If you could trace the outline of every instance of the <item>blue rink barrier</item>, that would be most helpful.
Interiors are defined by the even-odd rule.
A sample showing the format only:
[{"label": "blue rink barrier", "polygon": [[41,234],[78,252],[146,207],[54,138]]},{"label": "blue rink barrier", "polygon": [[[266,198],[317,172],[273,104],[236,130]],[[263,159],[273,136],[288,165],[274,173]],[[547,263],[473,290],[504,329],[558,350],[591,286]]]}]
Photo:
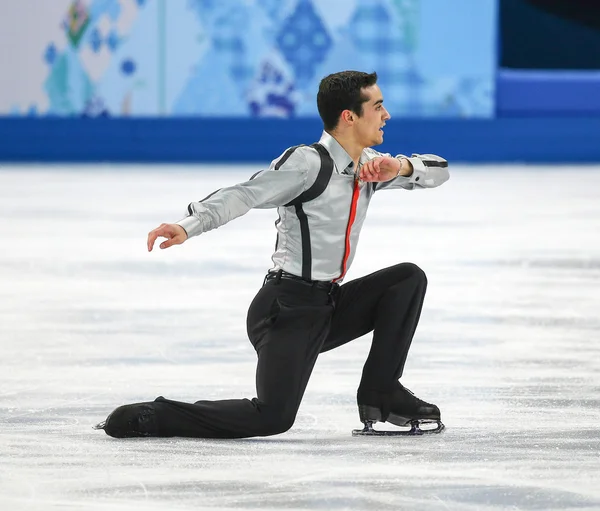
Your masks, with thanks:
[{"label": "blue rink barrier", "polygon": [[[105,118],[0,118],[0,162],[111,162],[134,163],[267,162],[277,157],[287,147],[301,143],[309,144],[318,139],[323,128],[319,119],[269,120],[222,118],[117,119]],[[394,153],[431,152],[443,155],[452,162],[489,163],[529,162],[534,163],[579,162],[600,162],[600,116],[594,117],[537,117],[476,120],[438,119],[434,120],[393,118],[386,127],[384,144],[377,149]]]},{"label": "blue rink barrier", "polygon": [[600,71],[568,71],[516,70],[502,69],[498,71],[496,85],[496,108],[499,117],[556,116],[600,116]]}]

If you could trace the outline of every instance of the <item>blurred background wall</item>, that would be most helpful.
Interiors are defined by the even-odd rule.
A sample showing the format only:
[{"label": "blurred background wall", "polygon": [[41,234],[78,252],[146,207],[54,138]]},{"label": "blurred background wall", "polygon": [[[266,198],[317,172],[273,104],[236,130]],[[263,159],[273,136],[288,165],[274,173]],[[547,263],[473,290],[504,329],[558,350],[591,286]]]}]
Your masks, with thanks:
[{"label": "blurred background wall", "polygon": [[317,141],[322,127],[314,102],[321,77],[346,68],[377,72],[391,120],[382,149],[397,152],[436,152],[456,161],[479,162],[518,161],[544,162],[600,160],[600,10],[583,0],[165,0],[24,0],[2,3],[0,13],[0,161],[269,161],[290,145]]}]

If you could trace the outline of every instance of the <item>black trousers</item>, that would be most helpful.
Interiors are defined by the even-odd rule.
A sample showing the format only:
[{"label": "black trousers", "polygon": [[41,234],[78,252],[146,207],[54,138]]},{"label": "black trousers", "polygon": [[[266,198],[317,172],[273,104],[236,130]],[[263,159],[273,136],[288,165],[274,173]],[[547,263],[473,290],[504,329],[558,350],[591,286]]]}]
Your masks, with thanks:
[{"label": "black trousers", "polygon": [[257,397],[253,399],[238,399],[184,403],[159,397],[153,402],[158,422],[159,436],[177,436],[211,438],[237,438],[278,434],[288,430],[293,424],[311,373],[319,354],[342,345],[367,333],[373,332],[372,345],[362,373],[359,390],[387,392],[392,390],[401,376],[421,311],[427,284],[425,273],[413,263],[402,263],[341,285],[331,292],[302,281],[285,279],[267,281],[251,303],[247,318],[248,335],[258,355],[256,377]]}]

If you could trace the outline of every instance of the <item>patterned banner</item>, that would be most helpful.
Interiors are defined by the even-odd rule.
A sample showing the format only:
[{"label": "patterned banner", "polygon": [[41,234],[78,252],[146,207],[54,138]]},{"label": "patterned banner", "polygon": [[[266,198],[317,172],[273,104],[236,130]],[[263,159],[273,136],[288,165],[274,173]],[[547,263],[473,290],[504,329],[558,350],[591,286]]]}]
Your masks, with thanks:
[{"label": "patterned banner", "polygon": [[[386,106],[393,115],[416,117],[491,117],[494,111],[494,82],[496,62],[496,0],[284,0],[51,0],[30,0],[26,2],[9,2],[3,9],[4,20],[22,20],[22,26],[14,41],[15,30],[0,32],[4,48],[12,48],[10,54],[0,57],[3,76],[9,76],[0,89],[0,115],[27,116],[168,116],[271,117],[286,118],[317,115],[315,100],[319,79],[330,73],[347,69],[377,71]],[[33,15],[44,21],[27,24]]]}]

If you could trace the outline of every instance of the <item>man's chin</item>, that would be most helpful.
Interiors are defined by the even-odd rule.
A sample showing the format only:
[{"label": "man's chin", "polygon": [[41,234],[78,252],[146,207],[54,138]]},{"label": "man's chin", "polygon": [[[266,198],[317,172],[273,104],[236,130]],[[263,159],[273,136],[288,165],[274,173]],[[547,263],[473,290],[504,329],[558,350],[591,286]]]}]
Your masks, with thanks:
[{"label": "man's chin", "polygon": [[383,143],[383,132],[379,132],[378,136],[377,136],[372,139],[367,147],[371,147],[379,145]]}]

